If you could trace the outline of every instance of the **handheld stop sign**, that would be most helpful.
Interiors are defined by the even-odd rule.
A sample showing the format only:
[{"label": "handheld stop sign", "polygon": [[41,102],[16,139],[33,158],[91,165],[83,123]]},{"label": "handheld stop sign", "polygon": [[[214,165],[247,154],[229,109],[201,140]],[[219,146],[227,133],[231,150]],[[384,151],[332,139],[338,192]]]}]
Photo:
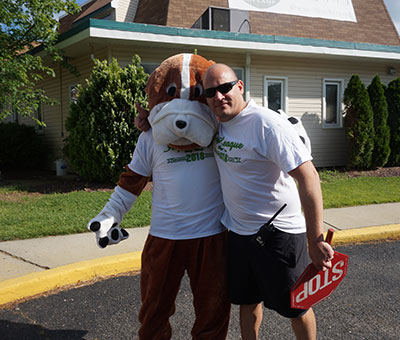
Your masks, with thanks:
[{"label": "handheld stop sign", "polygon": [[[325,271],[316,269],[312,263],[308,265],[303,273],[295,283],[291,289],[291,308],[307,309],[329,296],[337,287],[347,273],[348,256],[344,254],[335,251],[334,256],[331,262],[333,266]],[[327,233],[325,242],[331,244],[334,231],[331,227]]]}]

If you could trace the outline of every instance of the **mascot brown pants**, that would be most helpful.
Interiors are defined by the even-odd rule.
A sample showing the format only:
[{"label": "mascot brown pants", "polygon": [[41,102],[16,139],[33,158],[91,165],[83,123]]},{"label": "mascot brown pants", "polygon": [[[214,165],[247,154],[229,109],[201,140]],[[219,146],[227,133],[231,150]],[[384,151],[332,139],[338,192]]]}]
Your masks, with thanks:
[{"label": "mascot brown pants", "polygon": [[188,274],[193,295],[193,301],[196,318],[192,330],[192,339],[199,340],[222,340],[226,338],[229,323],[230,305],[227,297],[226,284],[226,232],[213,236],[188,240],[168,240],[149,235],[142,254],[141,286],[142,306],[139,315],[141,326],[139,333],[139,340],[171,340],[172,330],[168,319],[175,313],[175,301],[185,270]]}]

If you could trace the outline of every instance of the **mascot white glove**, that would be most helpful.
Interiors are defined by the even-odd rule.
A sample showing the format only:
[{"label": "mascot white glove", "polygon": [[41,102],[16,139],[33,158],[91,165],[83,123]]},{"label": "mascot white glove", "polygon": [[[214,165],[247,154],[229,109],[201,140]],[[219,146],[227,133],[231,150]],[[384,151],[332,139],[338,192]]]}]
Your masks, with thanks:
[{"label": "mascot white glove", "polygon": [[126,230],[119,227],[125,213],[130,210],[137,197],[119,186],[116,186],[109,200],[100,213],[88,223],[87,228],[91,231],[95,232],[97,243],[100,248],[104,248],[108,245],[116,244],[123,240],[127,239],[130,236]]}]

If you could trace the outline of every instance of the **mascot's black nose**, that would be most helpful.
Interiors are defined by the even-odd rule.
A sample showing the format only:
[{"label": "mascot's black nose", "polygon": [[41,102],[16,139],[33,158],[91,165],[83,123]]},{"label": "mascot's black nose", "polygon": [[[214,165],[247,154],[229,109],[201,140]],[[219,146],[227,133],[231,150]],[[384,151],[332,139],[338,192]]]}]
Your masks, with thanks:
[{"label": "mascot's black nose", "polygon": [[175,125],[178,127],[176,128],[183,129],[185,128],[187,124],[186,122],[181,120],[177,120],[175,123]]}]

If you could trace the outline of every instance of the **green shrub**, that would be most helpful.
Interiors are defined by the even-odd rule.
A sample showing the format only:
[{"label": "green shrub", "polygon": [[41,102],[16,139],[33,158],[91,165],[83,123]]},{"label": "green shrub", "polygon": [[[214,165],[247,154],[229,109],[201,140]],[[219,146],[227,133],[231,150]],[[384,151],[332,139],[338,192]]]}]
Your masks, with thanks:
[{"label": "green shrub", "polygon": [[26,169],[37,169],[44,168],[48,159],[48,148],[44,143],[41,136],[37,134],[33,126],[24,125],[20,125],[17,123],[0,123],[0,170],[10,170],[19,168]]},{"label": "green shrub", "polygon": [[368,91],[374,117],[374,129],[375,133],[374,146],[372,157],[372,167],[382,167],[387,163],[390,153],[390,130],[387,124],[388,116],[388,107],[385,95],[384,86],[379,77],[380,76],[375,76],[368,87]]},{"label": "green shrub", "polygon": [[353,75],[350,80],[345,90],[344,95],[345,113],[344,122],[345,120],[346,133],[349,139],[349,158],[348,165],[350,168],[363,169],[371,168],[372,164],[372,153],[374,145],[374,137],[373,114],[368,92],[364,84],[361,80],[358,75]]},{"label": "green shrub", "polygon": [[144,90],[148,77],[140,63],[140,57],[134,56],[131,64],[124,68],[120,67],[116,59],[111,62],[95,60],[95,64],[89,80],[86,81],[86,87],[78,86],[78,102],[71,104],[69,115],[66,122],[66,128],[69,133],[64,150],[73,169],[81,176],[87,179],[101,181],[116,181],[126,165],[130,160],[136,144],[139,132],[134,125],[134,118],[136,114],[135,102],[139,102],[142,106],[146,106]]},{"label": "green shrub", "polygon": [[387,97],[389,115],[388,120],[388,124],[390,128],[390,143],[391,153],[387,165],[394,166],[400,166],[400,78],[397,78],[388,84],[386,92],[386,99]]}]

